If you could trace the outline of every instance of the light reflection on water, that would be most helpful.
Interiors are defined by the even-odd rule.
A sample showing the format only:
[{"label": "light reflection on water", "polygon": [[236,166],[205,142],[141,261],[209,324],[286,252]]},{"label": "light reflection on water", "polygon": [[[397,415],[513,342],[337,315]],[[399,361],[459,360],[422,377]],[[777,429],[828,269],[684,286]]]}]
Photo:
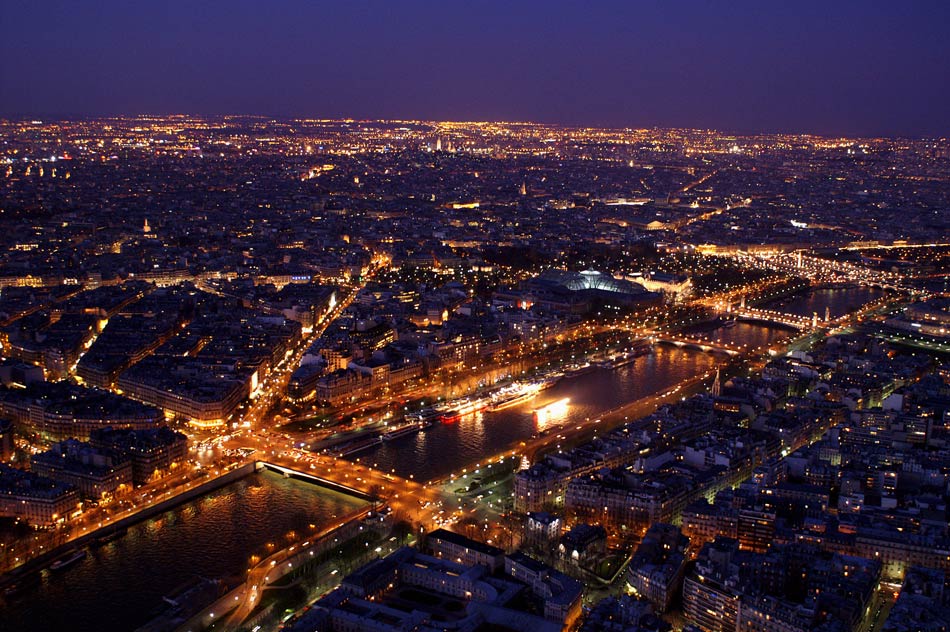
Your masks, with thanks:
[{"label": "light reflection on water", "polygon": [[[547,428],[556,427],[550,422],[540,424],[532,411],[565,397],[571,398],[563,423],[576,424],[597,416],[614,407],[660,392],[681,381],[709,370],[718,360],[716,356],[695,349],[656,345],[652,354],[637,359],[632,363],[613,370],[598,368],[589,373],[565,379],[533,400],[517,407],[467,416],[452,424],[440,424],[428,430],[385,443],[369,451],[354,455],[354,459],[406,477],[412,475],[417,480],[430,480],[445,476],[479,460],[499,453]],[[792,298],[778,308],[793,313],[819,311],[823,317],[826,304],[834,317],[881,295],[880,290],[853,287],[822,289]],[[770,344],[793,333],[791,329],[755,323],[738,322],[732,327],[700,326],[690,333],[707,336],[714,341],[752,348]]]},{"label": "light reflection on water", "polygon": [[[579,376],[563,379],[551,389],[542,392],[534,399],[519,406],[497,411],[464,416],[456,423],[438,425],[428,430],[385,443],[370,451],[353,456],[364,463],[374,464],[385,471],[393,470],[402,477],[413,475],[416,480],[429,480],[447,475],[481,459],[501,452],[516,443],[546,429],[582,422],[618,405],[659,392],[684,379],[705,372],[716,363],[717,357],[698,351],[658,345],[653,354],[638,358],[632,363],[613,370],[600,368]],[[564,410],[541,419],[532,411],[549,405],[567,397],[571,401]]]},{"label": "light reflection on water", "polygon": [[811,316],[815,313],[824,319],[826,306],[832,319],[836,318],[845,314],[850,310],[855,309],[884,295],[884,291],[878,288],[851,286],[842,286],[817,289],[807,293],[767,302],[763,307],[801,316]]},{"label": "light reflection on water", "polygon": [[[212,577],[238,576],[243,572],[249,555],[269,541],[277,541],[293,528],[305,533],[311,522],[318,529],[359,505],[358,501],[271,473],[262,473],[235,483],[132,528],[125,537],[92,552],[90,556],[61,574],[44,573],[41,587],[0,609],[0,630],[98,630],[103,632],[131,630],[145,622],[163,597],[197,574]],[[359,455],[360,460],[408,477],[425,480],[449,474],[548,428],[583,422],[619,405],[665,390],[669,386],[710,369],[718,358],[697,350],[658,345],[654,353],[614,370],[598,368],[589,373],[564,380],[524,405],[500,411],[480,413],[384,444],[370,452]],[[832,318],[881,295],[879,291],[852,288],[821,290],[768,307],[803,315],[820,312],[829,304]],[[739,322],[734,327],[698,330],[718,341],[759,347],[789,333],[784,329]],[[567,409],[540,420],[532,411],[564,398],[571,398]]]},{"label": "light reflection on water", "polygon": [[570,398],[563,398],[540,408],[534,409],[534,418],[538,431],[542,432],[563,426],[568,421],[570,413]]},{"label": "light reflection on water", "polygon": [[291,529],[306,534],[311,523],[318,529],[331,523],[334,517],[343,515],[360,506],[360,501],[273,473],[263,472],[241,480],[131,528],[123,538],[91,551],[86,559],[59,573],[44,572],[41,586],[0,608],[0,630],[94,630],[103,632],[132,630],[147,621],[151,611],[162,603],[162,597],[197,575],[215,578],[238,577],[244,572],[249,555],[267,543],[281,540]]}]

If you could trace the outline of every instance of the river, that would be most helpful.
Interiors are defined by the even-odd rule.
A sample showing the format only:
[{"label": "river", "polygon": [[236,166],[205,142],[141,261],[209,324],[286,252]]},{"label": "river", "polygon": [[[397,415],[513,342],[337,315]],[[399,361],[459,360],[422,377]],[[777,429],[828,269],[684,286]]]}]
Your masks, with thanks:
[{"label": "river", "polygon": [[[660,392],[681,381],[704,372],[714,366],[721,357],[697,350],[657,344],[652,354],[639,358],[633,363],[613,370],[598,368],[587,374],[565,379],[533,400],[517,407],[490,413],[479,413],[462,417],[457,423],[439,424],[428,430],[382,444],[370,450],[354,455],[353,459],[401,476],[426,481],[456,473],[486,457],[501,453],[549,426],[580,423],[619,405]],[[853,286],[822,288],[770,303],[767,307],[806,316],[817,310],[823,318],[826,305],[833,318],[881,296],[882,290]],[[749,348],[760,347],[795,333],[793,329],[759,323],[738,322],[728,328],[715,322],[701,324],[686,331],[692,337],[705,337],[711,340]],[[540,421],[532,410],[569,397],[567,407]]]},{"label": "river", "polygon": [[[546,428],[581,423],[617,406],[661,392],[684,380],[707,371],[721,361],[723,357],[693,349],[657,344],[651,354],[636,359],[633,363],[614,369],[597,368],[586,374],[565,378],[530,402],[501,411],[478,413],[462,417],[457,423],[439,424],[430,429],[389,442],[352,457],[360,461],[402,476],[427,481],[458,472],[486,457],[500,453]],[[758,324],[740,323],[733,327],[716,329],[710,334],[725,341],[756,346],[773,341],[788,334],[789,330]],[[533,411],[565,398],[569,399],[568,405],[539,418]]]},{"label": "river", "polygon": [[[164,596],[197,575],[235,579],[243,577],[250,554],[271,542],[279,545],[290,530],[318,529],[359,506],[361,501],[267,472],[248,477],[135,526],[122,539],[90,552],[90,556],[61,573],[42,572],[42,585],[0,609],[0,630],[95,630],[103,632],[132,630],[147,621]],[[711,369],[722,357],[697,350],[657,344],[653,352],[617,369],[598,368],[588,373],[564,379],[529,403],[501,411],[464,417],[455,424],[440,424],[429,430],[398,439],[356,456],[361,461],[415,480],[429,480],[449,475],[508,448],[548,427],[580,423],[619,405],[665,390],[676,383]],[[881,295],[879,291],[854,288],[820,289],[768,307],[805,315],[829,308],[833,317]],[[703,324],[690,332],[737,345],[760,346],[790,334],[787,328],[740,322],[729,328]],[[532,410],[568,398],[570,403],[540,420]]]},{"label": "river", "polygon": [[147,622],[152,612],[163,603],[161,598],[198,575],[214,578],[243,579],[250,554],[273,542],[278,547],[287,543],[285,536],[293,530],[302,535],[330,524],[334,518],[348,513],[362,505],[359,500],[270,472],[252,475],[130,528],[126,536],[97,549],[90,549],[88,557],[67,569],[57,572],[43,571],[41,584],[30,592],[14,599],[0,610],[0,630],[95,630],[99,632],[127,632]]},{"label": "river", "polygon": [[808,292],[766,302],[762,307],[800,316],[812,316],[815,312],[823,320],[827,306],[831,319],[833,319],[843,315],[885,295],[885,291],[879,288],[850,285],[816,288]]}]

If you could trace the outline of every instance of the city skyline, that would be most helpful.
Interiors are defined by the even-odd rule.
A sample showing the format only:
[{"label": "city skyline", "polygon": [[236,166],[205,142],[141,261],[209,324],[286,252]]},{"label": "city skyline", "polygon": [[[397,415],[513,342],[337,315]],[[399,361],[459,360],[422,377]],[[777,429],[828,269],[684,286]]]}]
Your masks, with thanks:
[{"label": "city skyline", "polygon": [[601,632],[610,619],[637,620],[637,632],[734,630],[740,618],[767,632],[902,632],[920,624],[919,605],[950,623],[950,530],[947,526],[950,356],[950,141],[730,134],[704,130],[577,128],[538,124],[278,119],[257,117],[145,116],[102,119],[0,121],[0,627],[114,632],[200,629],[329,632],[378,626],[441,631],[447,616],[455,628]]}]

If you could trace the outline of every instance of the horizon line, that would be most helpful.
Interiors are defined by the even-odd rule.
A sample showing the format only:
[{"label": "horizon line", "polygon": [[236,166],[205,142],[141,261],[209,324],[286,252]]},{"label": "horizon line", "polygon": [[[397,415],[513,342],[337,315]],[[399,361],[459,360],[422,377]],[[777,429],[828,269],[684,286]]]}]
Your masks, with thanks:
[{"label": "horizon line", "polygon": [[221,113],[209,114],[180,112],[168,113],[143,113],[132,114],[49,114],[0,113],[0,122],[22,122],[28,120],[39,120],[43,123],[52,122],[119,119],[124,120],[151,118],[159,119],[176,118],[208,119],[213,118],[236,119],[240,118],[323,123],[327,122],[342,123],[400,123],[434,125],[444,124],[461,125],[489,125],[530,126],[585,130],[602,130],[636,132],[649,131],[685,131],[749,137],[775,136],[881,140],[947,140],[950,136],[931,134],[865,134],[853,135],[818,132],[796,131],[740,131],[711,127],[669,126],[662,125],[636,126],[591,125],[524,120],[490,120],[413,119],[384,117],[376,118],[326,117],[233,113]]}]

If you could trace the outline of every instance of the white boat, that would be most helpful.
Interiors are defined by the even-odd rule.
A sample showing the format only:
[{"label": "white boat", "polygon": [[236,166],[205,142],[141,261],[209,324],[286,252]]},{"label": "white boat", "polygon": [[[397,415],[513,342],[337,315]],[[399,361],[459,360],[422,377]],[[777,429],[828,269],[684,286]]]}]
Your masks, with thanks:
[{"label": "white boat", "polygon": [[449,422],[454,421],[463,416],[470,415],[483,410],[489,406],[489,399],[484,397],[478,398],[472,398],[465,397],[439,404],[433,407],[442,414],[440,418],[443,422]]},{"label": "white boat", "polygon": [[527,392],[516,394],[504,397],[492,402],[487,409],[490,412],[500,411],[529,401],[535,397],[537,393]]},{"label": "white boat", "polygon": [[646,339],[635,342],[631,350],[613,357],[610,362],[612,368],[624,366],[633,362],[639,357],[649,354],[652,350],[652,344]]},{"label": "white boat", "polygon": [[413,422],[395,428],[385,433],[381,436],[382,440],[386,442],[394,440],[420,431],[425,426],[420,422]]},{"label": "white boat", "polygon": [[529,401],[535,397],[543,388],[543,384],[515,384],[499,391],[492,396],[487,408],[491,412],[506,409]]}]

